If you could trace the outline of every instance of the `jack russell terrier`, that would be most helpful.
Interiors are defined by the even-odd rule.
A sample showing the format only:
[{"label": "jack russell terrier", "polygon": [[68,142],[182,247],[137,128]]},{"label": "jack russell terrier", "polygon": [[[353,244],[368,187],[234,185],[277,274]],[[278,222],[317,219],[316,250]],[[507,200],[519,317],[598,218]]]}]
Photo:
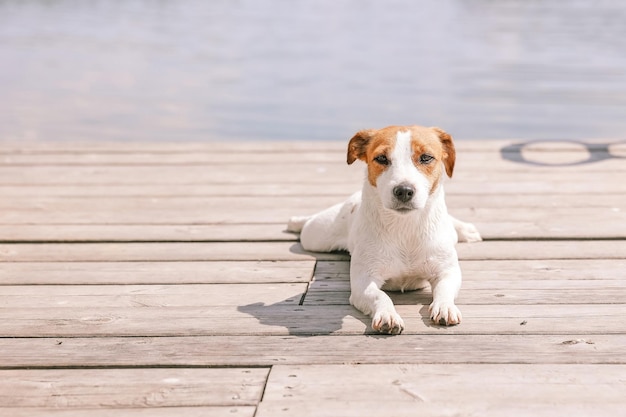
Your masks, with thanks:
[{"label": "jack russell terrier", "polygon": [[300,240],[304,250],[322,252],[347,249],[351,254],[350,277],[351,290],[350,303],[364,313],[372,316],[372,328],[380,333],[399,334],[404,330],[404,322],[397,312],[391,299],[383,290],[398,291],[423,289],[430,283],[434,300],[430,305],[430,317],[436,324],[455,325],[461,322],[462,316],[455,303],[462,279],[455,244],[459,241],[480,241],[481,237],[474,225],[457,220],[448,214],[442,184],[444,173],[452,177],[455,160],[455,150],[452,137],[441,129],[416,126],[391,126],[380,130],[361,130],[348,142],[347,163],[351,164],[358,158],[367,164],[367,175],[361,192],[357,192],[346,201],[309,217],[292,217],[288,224],[287,231],[300,232]]}]

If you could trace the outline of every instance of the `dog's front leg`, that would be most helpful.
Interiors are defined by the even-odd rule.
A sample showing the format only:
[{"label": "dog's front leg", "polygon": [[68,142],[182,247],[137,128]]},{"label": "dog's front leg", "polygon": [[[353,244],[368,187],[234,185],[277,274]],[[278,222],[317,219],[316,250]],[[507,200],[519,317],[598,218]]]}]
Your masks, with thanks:
[{"label": "dog's front leg", "polygon": [[443,272],[443,273],[435,279],[430,281],[433,295],[433,301],[429,307],[431,319],[438,324],[444,324],[448,326],[459,324],[462,319],[461,312],[455,304],[455,299],[459,291],[462,281],[460,268],[457,265]]},{"label": "dog's front leg", "polygon": [[388,295],[380,289],[382,286],[382,280],[373,279],[369,274],[357,272],[351,268],[351,290],[350,303],[355,307],[364,313],[372,317],[372,328],[380,333],[391,334],[400,334],[404,328],[404,323],[402,319],[396,311],[392,301]]}]

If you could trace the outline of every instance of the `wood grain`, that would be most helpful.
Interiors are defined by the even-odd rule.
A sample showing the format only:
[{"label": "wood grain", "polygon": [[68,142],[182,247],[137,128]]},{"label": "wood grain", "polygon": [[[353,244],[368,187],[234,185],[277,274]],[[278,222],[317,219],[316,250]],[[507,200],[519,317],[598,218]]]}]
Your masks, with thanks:
[{"label": "wood grain", "polygon": [[[569,334],[547,335],[412,335],[408,334],[397,337],[366,335],[279,335],[243,335],[235,337],[228,335],[164,337],[12,338],[0,338],[0,363],[2,368],[74,367],[158,367],[231,366],[244,367],[271,366],[279,364],[427,364],[514,364],[626,364],[626,337],[624,333],[612,335],[586,335],[583,331]],[[614,401],[624,400],[621,396]]]},{"label": "wood grain", "polygon": [[[585,365],[520,365],[462,364],[458,365],[349,365],[277,366],[273,367],[258,415],[265,416],[295,413],[299,415],[332,416],[339,411],[342,415],[371,416],[390,410],[379,404],[393,404],[393,415],[407,416],[419,414],[436,415],[472,414],[489,415],[550,415],[555,403],[566,404],[572,416],[586,415],[593,410],[618,411],[612,401],[626,389],[624,378],[626,371],[625,366]],[[312,408],[310,398],[316,398],[318,406]],[[350,410],[348,415],[342,410]]]},{"label": "wood grain", "polygon": [[[6,319],[0,323],[0,333],[5,337],[126,337],[149,336],[156,337],[229,335],[235,337],[250,335],[264,335],[273,336],[296,335],[304,337],[311,335],[375,335],[370,325],[371,319],[347,304],[333,305],[314,303],[299,306],[290,300],[275,303],[254,302],[237,306],[179,306],[154,306],[136,303],[135,307],[93,307],[61,305],[37,306],[7,309],[0,307],[0,312]],[[458,326],[447,328],[436,326],[431,322],[428,307],[431,301],[430,297],[410,304],[397,303],[396,307],[405,322],[404,334],[435,335],[536,335],[547,335],[581,333],[587,335],[624,334],[626,327],[622,316],[624,304],[597,305],[593,304],[550,304],[532,305],[500,304],[478,305],[458,303],[463,315],[463,322]]]},{"label": "wood grain", "polygon": [[298,282],[307,283],[311,280],[315,265],[314,259],[306,261],[212,261],[134,262],[26,262],[4,263],[0,269],[0,285],[105,285],[122,284],[127,285],[140,284],[144,285],[153,284],[216,284],[223,283],[232,284],[249,283],[291,283]]},{"label": "wood grain", "polygon": [[140,143],[2,142],[0,151],[0,414],[15,416],[200,416],[352,416],[479,415],[484,416],[621,415],[626,405],[626,274],[626,185],[622,179],[626,164],[615,156],[626,155],[624,141],[585,140],[586,146],[576,142],[457,141],[455,176],[445,182],[448,207],[453,215],[476,224],[487,241],[457,246],[465,281],[457,302],[465,317],[460,325],[447,328],[431,324],[429,316],[430,291],[390,294],[407,327],[401,336],[380,336],[371,329],[371,319],[349,305],[349,256],[345,253],[319,254],[304,251],[293,234],[283,232],[289,216],[311,214],[343,200],[362,186],[365,165],[345,165],[346,142]]},{"label": "wood grain", "polygon": [[172,407],[232,406],[255,405],[260,401],[269,369],[258,368],[236,369],[161,368],[159,369],[58,369],[36,370],[0,370],[0,410],[8,408],[35,407],[51,409],[56,408],[147,408]]}]

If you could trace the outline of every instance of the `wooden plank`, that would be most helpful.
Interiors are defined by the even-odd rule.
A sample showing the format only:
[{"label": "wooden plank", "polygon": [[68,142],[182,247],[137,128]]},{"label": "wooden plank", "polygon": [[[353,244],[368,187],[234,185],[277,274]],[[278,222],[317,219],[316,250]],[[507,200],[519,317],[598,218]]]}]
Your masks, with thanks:
[{"label": "wooden plank", "polygon": [[[466,274],[458,301],[462,304],[558,304],[562,303],[581,304],[603,304],[608,300],[612,303],[626,303],[626,283],[622,278],[623,270],[613,269],[617,276],[606,280],[597,277],[591,280],[585,279],[572,279],[562,274],[551,276],[542,271],[535,271],[533,279],[528,280],[523,277],[497,276],[485,277],[483,270],[471,270]],[[329,262],[320,262],[314,275],[314,279],[310,286],[303,305],[347,305],[350,292],[348,262],[337,262],[333,265]],[[416,304],[429,303],[432,297],[431,290],[428,288],[422,291],[396,292],[388,292],[395,304]],[[579,264],[582,268],[595,273],[599,271],[589,270],[589,266]],[[552,263],[557,265],[562,261]],[[624,265],[623,261],[618,267]]]},{"label": "wooden plank", "polygon": [[609,260],[595,259],[586,259],[582,260],[571,259],[567,260],[529,260],[472,261],[468,260],[460,263],[465,278],[475,281],[479,279],[490,280],[495,279],[505,280],[509,279],[524,280],[566,279],[589,280],[623,280],[626,269],[626,259],[613,259]]},{"label": "wooden plank", "polygon": [[[223,224],[195,225],[192,220],[187,224],[144,224],[140,225],[119,223],[115,224],[98,224],[90,223],[86,212],[83,224],[70,224],[62,223],[34,224],[28,220],[24,220],[28,224],[17,224],[13,220],[11,225],[0,225],[0,242],[14,243],[19,242],[41,242],[45,243],[62,242],[72,243],[81,242],[210,242],[237,241],[242,242],[267,241],[284,241],[295,242],[299,237],[295,234],[286,232],[286,219],[283,223],[252,224],[248,223],[240,224]],[[162,219],[164,214],[160,215],[150,214]],[[110,217],[114,219],[116,214],[110,212]],[[82,214],[77,214],[76,219],[81,219]],[[69,220],[71,213],[66,213]]]},{"label": "wooden plank", "polygon": [[[490,392],[489,399],[495,402],[501,400],[522,405],[530,401],[562,403],[571,402],[587,404],[616,402],[626,404],[626,398],[622,395],[626,389],[626,365],[590,365],[584,364],[568,365],[536,364],[532,365],[506,364],[502,365],[480,364],[373,365],[359,365],[330,365],[289,366],[279,365],[273,367],[268,380],[263,401],[302,401],[313,398],[320,402],[347,399],[354,401],[369,401],[375,396],[383,398],[392,403],[399,401],[465,404],[476,401],[481,402],[485,400],[484,391]],[[443,391],[456,392],[454,396],[441,396]],[[371,375],[376,375],[377,384],[372,384]]]},{"label": "wooden plank", "polygon": [[[5,262],[0,269],[0,285],[50,285],[155,284],[282,283],[297,282],[310,282],[315,267],[315,280],[348,280],[349,261],[319,261],[309,260],[305,261],[273,261],[149,262]],[[553,288],[564,284],[568,280],[601,281],[608,287],[623,285],[626,260],[581,260],[461,261],[464,279],[463,288],[502,288],[506,285],[516,288]],[[578,287],[593,286],[592,282],[581,282]]]},{"label": "wooden plank", "polygon": [[[305,165],[299,164],[289,165],[279,164],[267,166],[252,164],[232,165],[228,164],[221,166],[205,166],[189,165],[182,169],[177,166],[38,166],[32,166],[25,169],[19,166],[0,166],[0,185],[92,185],[131,184],[138,185],[161,184],[168,185],[191,184],[242,185],[251,188],[267,184],[294,185],[302,187],[306,185],[357,184],[362,182],[365,169],[361,166],[345,166],[341,164],[329,164],[322,166],[311,164]],[[552,188],[556,184],[580,184],[582,189],[594,189],[590,185],[594,182],[589,173],[578,169],[567,170],[554,168],[550,173],[530,168],[514,172],[469,169],[458,173],[449,184],[462,184],[479,190],[480,186],[517,182],[548,183]],[[617,182],[617,189],[623,191],[626,186]],[[611,179],[612,173],[608,170],[604,176]]]},{"label": "wooden plank", "polygon": [[[156,242],[283,241],[297,241],[297,235],[286,232],[286,221],[290,215],[271,212],[215,212],[208,216],[196,211],[187,213],[180,213],[174,219],[167,216],[168,211],[155,212],[103,210],[54,210],[38,212],[25,212],[17,209],[0,215],[0,221],[6,221],[11,225],[0,225],[0,242]],[[526,209],[465,210],[461,209],[453,210],[455,216],[474,223],[479,229],[484,239],[613,239],[626,238],[626,211],[617,208],[607,209]],[[150,224],[132,224],[147,218],[159,219]],[[581,222],[580,219],[593,217],[602,219],[595,222]],[[202,220],[216,223],[198,225]],[[250,223],[256,221],[267,221],[262,224]]]},{"label": "wooden plank", "polygon": [[[487,280],[482,277],[478,278],[471,274],[464,274],[463,289],[470,294],[467,296],[481,298],[485,295],[485,291],[542,291],[563,290],[564,299],[566,292],[579,290],[584,291],[599,289],[620,290],[626,287],[626,281],[621,279],[610,279],[606,280],[598,278],[593,280],[575,279],[557,279],[545,276],[541,279],[536,276],[534,280],[512,279],[497,279]],[[315,280],[310,285],[309,293],[314,290],[320,292],[350,291],[349,274],[341,275],[337,274],[332,276],[315,276]],[[406,293],[431,293],[427,288],[420,291],[407,291]],[[504,293],[500,298],[507,299]]]},{"label": "wooden plank", "polygon": [[[320,401],[294,402],[287,403],[279,402],[261,403],[256,416],[260,417],[275,416],[292,416],[297,409],[297,416],[332,417],[336,416],[349,417],[376,417],[388,414],[392,408],[394,417],[413,417],[417,415],[436,417],[463,416],[505,417],[551,417],[557,415],[576,417],[599,416],[620,416],[623,412],[623,404],[619,403],[601,404],[559,404],[549,403],[545,404],[523,403],[504,403],[492,404],[496,401],[485,400],[481,402],[464,405],[450,404],[432,404],[420,402],[418,400],[389,403],[378,399],[363,401],[353,401],[347,400],[318,402]],[[450,395],[441,395],[447,397]]]},{"label": "wooden plank", "polygon": [[[313,152],[345,152],[349,138],[340,138],[336,140],[322,141],[301,141],[297,140],[285,141],[178,141],[174,142],[154,141],[60,141],[56,142],[38,141],[18,141],[4,140],[0,141],[0,154],[57,153],[99,153],[106,152],[118,154],[144,152],[172,154],[173,153],[252,153]],[[578,141],[560,140],[525,140],[503,139],[474,140],[455,137],[455,145],[458,152],[498,152],[504,147],[512,145],[527,144],[528,148],[534,151],[557,152],[571,151],[576,152],[587,152],[580,143],[586,143],[592,151],[603,151],[607,144],[612,144],[616,147],[623,147],[623,141],[605,138],[587,138]]]},{"label": "wooden plank", "polygon": [[[85,262],[128,261],[146,262],[151,261],[296,261],[317,259],[333,261],[350,259],[347,253],[315,253],[303,251],[299,243],[287,242],[216,242],[202,243],[190,242],[188,243],[116,243],[36,244],[32,243],[14,244],[0,244],[0,262],[47,262],[68,261]],[[582,240],[580,241],[487,241],[468,244],[458,244],[457,249],[461,260],[584,259],[625,259],[626,249],[626,240]]]},{"label": "wooden plank", "polygon": [[195,369],[173,368],[149,369],[134,368],[136,369],[88,369],[0,370],[0,410],[11,413],[10,408],[32,407],[53,408],[141,408],[166,407],[219,406],[230,406],[255,405],[260,401],[269,369],[265,368]]},{"label": "wooden plank", "polygon": [[[361,183],[365,169],[365,164],[350,166],[346,165],[343,156],[340,160],[323,163],[303,164],[296,161],[288,164],[275,164],[267,165],[248,163],[217,165],[185,165],[184,169],[175,165],[34,165],[25,168],[21,166],[0,165],[1,183],[6,185],[13,184],[39,184],[43,185],[80,184],[84,185],[121,183],[136,184],[199,184],[207,182],[241,184],[260,184],[268,182],[276,182],[284,184],[319,184],[355,182]],[[611,165],[604,171],[585,171],[584,167],[537,167],[514,164],[507,165],[508,169],[493,167],[488,163],[490,159],[498,160],[498,155],[483,155],[482,160],[483,166],[459,165],[450,183],[472,181],[489,178],[490,184],[518,179],[541,181],[549,177],[551,182],[568,182],[588,180],[590,175],[611,177]]]},{"label": "wooden plank", "polygon": [[[294,206],[289,205],[293,200],[288,198],[266,199],[260,197],[228,198],[117,198],[40,197],[17,197],[0,201],[0,224],[87,224],[202,225],[217,223],[245,223],[251,227],[260,227],[259,223],[284,223],[292,215],[312,214],[342,201],[327,197],[323,203],[313,198],[298,198]],[[553,206],[544,201],[533,203],[525,199],[527,206],[519,207],[501,204],[497,207],[489,207],[487,199],[465,196],[458,196],[449,199],[450,210],[458,217],[470,218],[474,222],[512,224],[521,223],[542,227],[549,231],[568,226],[572,228],[571,223],[582,218],[599,217],[597,222],[600,227],[606,222],[614,222],[616,227],[626,219],[626,198],[618,196],[607,200],[605,204],[593,207],[567,206]],[[579,228],[584,228],[584,224],[579,224]]]},{"label": "wooden plank", "polygon": [[52,244],[0,244],[0,262],[78,261],[85,262],[135,261],[140,262],[157,261],[303,261],[319,259],[336,260],[347,260],[349,255],[341,253],[313,254],[304,251],[299,244],[291,242],[211,242],[209,243],[84,243],[68,244],[64,243]]},{"label": "wooden plank", "polygon": [[[349,194],[341,196],[331,195],[308,196],[288,195],[271,197],[239,195],[214,197],[209,195],[178,195],[174,189],[168,196],[166,188],[162,189],[163,195],[145,195],[143,187],[135,187],[134,195],[114,194],[119,190],[114,187],[61,187],[49,186],[33,187],[0,187],[0,191],[5,198],[0,201],[0,208],[4,211],[21,209],[43,210],[49,207],[68,209],[84,208],[95,209],[114,209],[171,210],[169,217],[174,216],[183,217],[172,211],[182,210],[186,212],[205,211],[204,224],[214,214],[209,211],[234,211],[238,213],[248,213],[255,212],[264,217],[274,213],[273,222],[281,221],[294,214],[301,215],[312,214],[345,200]],[[446,199],[449,209],[468,209],[474,207],[485,209],[512,208],[538,208],[549,209],[584,208],[623,208],[626,200],[622,194],[595,194],[592,200],[587,198],[588,194],[584,193],[567,195],[555,194],[538,194],[510,195],[506,198],[493,194],[462,194],[446,193]],[[151,219],[152,223],[161,222],[161,219]],[[139,223],[149,223],[145,218]],[[359,186],[355,186],[352,191],[356,191]]]},{"label": "wooden plank", "polygon": [[[572,259],[568,260],[494,260],[490,261],[478,260],[468,260],[460,261],[464,279],[464,287],[470,282],[478,286],[482,280],[491,283],[507,282],[515,281],[520,282],[533,281],[528,283],[528,288],[535,288],[542,283],[567,280],[623,280],[626,267],[626,260],[587,259],[582,260]],[[315,279],[346,279],[349,272],[349,261],[317,261],[315,269]]]},{"label": "wooden plank", "polygon": [[[20,220],[11,219],[11,225],[0,225],[0,242],[181,242],[211,242],[234,241],[244,242],[265,241],[287,241],[294,242],[298,240],[298,235],[286,232],[286,216],[281,219],[274,213],[269,214],[268,222],[263,224],[246,223],[261,219],[264,213],[250,213],[247,218],[233,218],[238,213],[224,214],[223,218],[207,219],[217,224],[196,225],[194,218],[202,215],[190,217],[187,223],[181,218],[177,224],[154,224],[98,223],[89,223],[88,212],[82,213],[63,212],[64,219],[58,219],[54,216],[46,217],[44,213],[38,214],[36,220],[27,215],[19,214]],[[485,240],[522,239],[526,240],[553,239],[626,239],[626,221],[621,220],[626,217],[626,211],[607,215],[602,214],[609,210],[581,210],[571,209],[569,215],[559,216],[555,213],[542,213],[537,209],[525,209],[536,213],[536,219],[503,221],[482,219],[478,216],[457,214],[468,210],[454,210],[454,216],[469,221],[477,227]],[[596,223],[581,223],[580,218],[597,217],[603,218]],[[165,213],[151,215],[155,218],[166,219]],[[67,224],[72,218],[72,214],[76,214],[73,219],[83,224]],[[115,213],[103,213],[102,217],[115,218]],[[506,215],[506,210],[501,210],[498,217]],[[136,212],[136,219],[141,218],[141,214]],[[104,223],[108,219],[98,219]],[[99,217],[97,211],[93,217]],[[44,225],[38,222],[49,222]],[[228,223],[233,221],[242,223]]]},{"label": "wooden plank", "polygon": [[72,167],[60,166],[34,166],[27,168],[8,166],[0,166],[0,183],[13,185],[32,184],[79,184],[83,185],[96,184],[174,184],[222,184],[227,185],[244,184],[249,186],[274,182],[278,184],[295,184],[299,185],[329,183],[331,179],[345,183],[351,180],[356,181],[362,178],[363,169],[332,165],[323,170],[316,167],[307,169],[303,167],[263,166],[250,164],[234,167],[229,165],[217,167],[187,166],[183,169],[179,167],[165,166],[76,166]]},{"label": "wooden plank", "polygon": [[[0,311],[5,319],[0,322],[0,334],[4,337],[44,337],[48,338],[73,337],[131,337],[148,336],[155,337],[228,335],[233,336],[257,335],[278,336],[295,335],[305,337],[315,335],[376,335],[371,326],[371,319],[348,305],[290,305],[286,302],[266,303],[259,300],[248,304],[213,306],[182,305],[154,306],[149,305],[93,307],[54,304],[56,298],[50,297],[46,306],[35,301],[24,307],[3,306]],[[458,304],[464,318],[461,325],[448,328],[432,325],[428,311],[430,300],[415,304],[396,304],[397,311],[404,318],[405,328],[403,335],[490,335],[494,337],[501,335],[550,335],[579,333],[590,336],[626,333],[626,324],[623,319],[624,304],[579,304],[505,305],[501,304],[479,305]]]},{"label": "wooden plank", "polygon": [[[622,279],[606,279],[597,278],[592,280],[580,279],[562,279],[546,276],[529,280],[505,278],[499,279],[486,279],[482,277],[477,277],[474,273],[464,274],[463,285],[463,290],[472,294],[470,297],[476,297],[481,298],[484,291],[537,291],[544,291],[561,290],[565,292],[578,290],[585,291],[592,289],[608,289],[620,291],[620,289],[626,288],[626,281]],[[316,275],[310,286],[309,293],[314,290],[320,292],[350,291],[349,274]],[[431,291],[427,288],[420,291],[413,291],[417,293],[422,292],[427,293]],[[498,298],[507,298],[504,295]],[[412,291],[407,291],[408,295]]]},{"label": "wooden plank", "polygon": [[[348,141],[333,143],[331,148],[318,146],[308,150],[292,149],[276,144],[269,144],[261,149],[222,148],[217,152],[219,159],[215,152],[191,150],[184,147],[161,150],[149,146],[129,150],[121,148],[99,149],[69,149],[63,145],[49,149],[27,149],[13,150],[0,148],[0,165],[17,166],[44,165],[63,165],[67,166],[86,165],[222,165],[235,165],[253,161],[257,165],[292,164],[296,161],[301,164],[314,163],[320,164],[337,163],[344,163],[348,145]],[[592,155],[601,160],[583,165],[586,170],[599,166],[619,162],[619,158],[624,152],[624,142],[610,141],[610,153],[618,158],[611,158],[606,155],[606,146],[596,146],[591,149],[566,143],[529,144],[522,147],[509,147],[510,143],[500,142],[500,147],[494,146],[488,149],[474,141],[457,142],[457,162],[461,164],[473,163],[484,159],[486,155],[495,161],[501,161],[495,167],[505,166],[520,167],[514,158],[521,155],[526,161],[549,164],[575,164],[588,160]],[[271,158],[261,158],[257,156],[271,154]],[[492,164],[487,168],[495,168]]]},{"label": "wooden plank", "polygon": [[469,244],[461,244],[456,247],[461,260],[492,260],[555,259],[618,259],[622,260],[626,258],[626,240],[581,240],[578,241],[488,241]]},{"label": "wooden plank", "polygon": [[[554,282],[549,286],[541,285],[536,288],[515,288],[515,285],[504,283],[497,289],[497,282],[485,283],[491,288],[478,288],[471,284],[464,284],[458,298],[458,304],[479,304],[494,303],[507,305],[512,304],[528,304],[532,305],[565,303],[570,304],[602,304],[608,302],[620,304],[626,304],[626,286],[601,286],[606,281],[594,281],[595,285],[579,286],[571,286],[567,285],[561,288],[557,287],[558,283]],[[349,305],[350,288],[348,280],[336,285],[318,281],[313,282],[304,301],[304,305]],[[428,289],[423,291],[397,292],[390,292],[389,295],[395,304],[405,304],[430,303],[432,299],[432,292]],[[562,281],[566,283],[571,281]]]},{"label": "wooden plank", "polygon": [[[43,141],[16,141],[4,140],[0,141],[0,152],[4,154],[29,153],[80,153],[107,152],[119,154],[140,152],[163,153],[197,153],[204,152],[209,154],[222,153],[270,153],[312,151],[320,152],[333,151],[345,151],[349,137],[344,140],[330,141],[303,141],[299,140],[281,141],[177,141],[173,142],[163,141],[143,141],[139,140],[127,141],[71,141],[67,140],[51,142]],[[487,145],[480,140],[466,146],[485,148],[497,147],[496,142]],[[509,144],[512,142],[504,140],[498,144]]]},{"label": "wooden plank", "polygon": [[[626,366],[588,365],[493,365],[489,364],[471,365],[391,365],[273,366],[258,416],[299,415],[332,416],[341,415],[368,416],[385,409],[376,406],[372,409],[366,408],[374,403],[374,398],[384,399],[387,409],[392,403],[394,415],[500,415],[535,415],[539,408],[544,415],[548,411],[561,415],[564,410],[572,411],[566,415],[591,415],[580,412],[595,410],[594,405],[600,410],[617,410],[625,405]],[[299,408],[307,404],[315,407]],[[455,395],[442,395],[443,391]]]},{"label": "wooden plank", "polygon": [[[2,195],[20,195],[24,196],[41,195],[80,196],[147,196],[151,197],[196,196],[228,197],[241,196],[241,189],[225,183],[219,184],[208,181],[207,183],[189,184],[178,184],[174,187],[170,184],[135,184],[128,182],[112,184],[0,184]],[[544,180],[529,181],[522,175],[511,180],[493,182],[488,179],[473,181],[461,181],[457,179],[445,182],[446,196],[458,195],[483,196],[492,196],[501,198],[504,196],[546,195],[550,198],[555,198],[554,195],[569,195],[600,196],[608,194],[624,194],[624,185],[615,181],[588,178],[584,180],[554,183]],[[328,184],[308,184],[304,186],[297,184],[288,184],[276,182],[257,184],[246,189],[246,195],[252,197],[275,197],[279,196],[302,197],[335,197],[340,202],[362,187],[362,178],[353,181],[343,182],[336,181]]]},{"label": "wooden plank", "polygon": [[459,363],[578,364],[626,364],[626,334],[588,336],[580,333],[565,335],[402,335],[396,337],[378,336],[340,336],[336,335],[311,337],[289,336],[224,336],[218,335],[193,337],[73,338],[0,338],[0,368],[70,367],[179,366],[270,366],[278,364],[328,364],[389,363],[392,351],[392,362],[398,364]]},{"label": "wooden plank", "polygon": [[[0,157],[0,166],[27,168],[44,166],[57,167],[175,167],[182,169],[192,166],[209,170],[227,166],[244,170],[252,164],[256,166],[270,168],[278,164],[292,171],[325,172],[330,167],[345,167],[345,152],[335,153],[316,152],[304,153],[275,153],[270,158],[260,159],[257,154],[240,154],[234,153],[222,153],[218,161],[212,154],[93,154],[25,154]],[[527,163],[512,162],[496,152],[487,154],[481,153],[468,153],[458,154],[455,169],[456,173],[481,171],[497,175],[507,175],[514,174],[522,176],[531,169],[536,173],[551,175],[556,170],[565,173],[577,174],[583,172],[595,175],[617,172],[621,173],[626,170],[626,165],[618,158],[605,159],[597,162],[585,163],[589,158],[602,157],[582,152],[523,152],[523,158]],[[485,165],[485,160],[489,160],[489,164]]]},{"label": "wooden plank", "polygon": [[3,286],[0,296],[0,305],[4,308],[44,308],[65,307],[74,308],[79,307],[88,308],[94,306],[98,308],[116,307],[167,307],[190,306],[204,307],[213,306],[241,305],[258,302],[298,305],[307,288],[307,283],[261,283],[259,284],[207,284],[151,285],[27,285]]},{"label": "wooden plank", "polygon": [[34,262],[4,263],[0,269],[0,285],[87,285],[120,284],[128,285],[137,284],[215,284],[226,283],[230,284],[289,283],[307,283],[311,280],[315,264],[314,259],[305,261],[247,261],[233,262],[227,261],[195,262]]},{"label": "wooden plank", "polygon": [[24,408],[10,409],[11,417],[83,417],[87,415],[91,417],[113,417],[117,416],[134,417],[144,416],[157,417],[176,417],[180,416],[191,417],[231,417],[234,415],[238,417],[254,417],[256,412],[256,406],[203,406],[201,407],[182,407],[140,408],[83,409],[81,408],[64,409],[54,408]]},{"label": "wooden plank", "polygon": [[[94,165],[105,164],[130,164],[134,163],[153,164],[157,163],[168,164],[234,164],[254,158],[258,164],[271,164],[277,162],[293,162],[295,156],[301,156],[303,161],[328,162],[346,156],[349,140],[332,142],[284,143],[263,142],[261,147],[259,143],[247,142],[252,146],[246,147],[237,142],[225,143],[214,149],[191,147],[184,143],[180,146],[163,148],[154,143],[137,144],[132,147],[127,146],[130,142],[122,144],[107,144],[110,146],[68,146],[59,142],[48,147],[36,145],[12,148],[0,141],[0,164],[59,164],[68,165],[86,163]],[[623,141],[610,140],[588,146],[564,142],[517,142],[502,140],[489,143],[463,140],[455,143],[457,153],[463,158],[477,158],[485,154],[500,154],[523,155],[546,154],[557,158],[573,155],[578,159],[589,154],[606,154],[607,144],[612,154],[618,156],[623,155],[625,146]],[[272,158],[255,158],[256,156],[272,154]]]}]

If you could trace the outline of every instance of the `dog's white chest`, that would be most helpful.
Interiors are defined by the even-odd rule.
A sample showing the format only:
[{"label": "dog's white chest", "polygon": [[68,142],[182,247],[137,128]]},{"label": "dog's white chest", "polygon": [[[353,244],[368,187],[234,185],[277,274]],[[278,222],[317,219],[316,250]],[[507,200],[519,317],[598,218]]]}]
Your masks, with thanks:
[{"label": "dog's white chest", "polygon": [[384,288],[391,290],[411,290],[425,287],[424,281],[432,280],[437,274],[439,268],[432,242],[422,237],[416,232],[412,233],[410,228],[400,233],[391,231],[391,236],[384,232],[371,242],[367,251],[360,256],[355,256],[352,261],[367,264],[370,270],[374,269],[376,274],[384,280]]},{"label": "dog's white chest", "polygon": [[389,257],[386,262],[379,264],[381,269],[380,274],[385,281],[385,288],[392,290],[408,290],[422,288],[426,285],[422,282],[427,281],[436,276],[436,270],[434,261],[429,256],[419,252],[418,250],[408,250],[398,250],[395,256]]}]

